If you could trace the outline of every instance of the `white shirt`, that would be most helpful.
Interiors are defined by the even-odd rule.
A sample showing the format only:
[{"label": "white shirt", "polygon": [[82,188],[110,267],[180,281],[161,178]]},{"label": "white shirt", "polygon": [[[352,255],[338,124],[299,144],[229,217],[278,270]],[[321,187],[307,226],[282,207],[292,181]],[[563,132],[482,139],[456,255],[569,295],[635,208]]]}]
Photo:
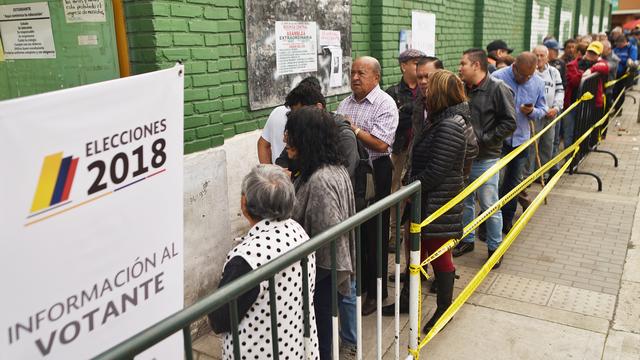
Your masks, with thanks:
[{"label": "white shirt", "polygon": [[272,164],[278,158],[284,149],[285,145],[283,140],[285,127],[289,110],[286,106],[282,105],[273,109],[273,110],[269,116],[263,130],[261,137],[271,144],[271,154]]}]

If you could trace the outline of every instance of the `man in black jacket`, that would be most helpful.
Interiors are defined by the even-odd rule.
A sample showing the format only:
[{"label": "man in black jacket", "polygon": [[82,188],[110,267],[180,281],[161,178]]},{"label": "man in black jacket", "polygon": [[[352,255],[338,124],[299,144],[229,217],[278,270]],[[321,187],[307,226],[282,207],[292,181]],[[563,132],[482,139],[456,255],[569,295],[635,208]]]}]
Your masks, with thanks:
[{"label": "man in black jacket", "polygon": [[[396,103],[399,113],[399,121],[395,136],[391,158],[393,169],[391,188],[392,193],[396,191],[400,188],[402,179],[406,168],[409,150],[409,144],[411,136],[411,118],[413,105],[418,96],[419,91],[418,88],[416,70],[418,61],[427,55],[421,51],[416,49],[409,49],[402,52],[398,58],[402,75],[399,83],[395,85],[390,86],[386,91],[393,99]],[[395,252],[395,244],[396,212],[391,212],[390,229],[389,252]]]},{"label": "man in black jacket", "polygon": [[[471,111],[471,122],[476,133],[479,149],[479,154],[472,164],[469,182],[473,181],[498,162],[502,153],[503,140],[512,134],[516,127],[516,118],[514,98],[512,91],[501,81],[488,76],[487,68],[488,64],[486,53],[481,49],[469,49],[463,53],[459,68],[459,73],[466,86],[467,93],[470,99]],[[476,194],[482,212],[499,200],[499,173],[497,173],[464,200],[464,207],[463,220],[465,225],[470,223],[475,217],[475,204]],[[486,235],[490,257],[502,241],[502,213],[498,211],[486,221]],[[452,253],[455,258],[473,250],[475,234],[471,233],[459,243]],[[500,261],[495,267],[500,266]]]}]

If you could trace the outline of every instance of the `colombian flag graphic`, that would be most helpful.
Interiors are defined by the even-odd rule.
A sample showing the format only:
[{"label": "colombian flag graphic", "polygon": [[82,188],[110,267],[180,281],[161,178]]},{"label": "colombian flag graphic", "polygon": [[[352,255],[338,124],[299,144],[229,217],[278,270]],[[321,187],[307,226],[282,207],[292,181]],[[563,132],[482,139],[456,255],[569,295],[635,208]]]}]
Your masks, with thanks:
[{"label": "colombian flag graphic", "polygon": [[38,183],[30,211],[34,213],[39,211],[64,202],[68,200],[72,186],[78,162],[78,158],[74,158],[71,156],[63,157],[63,151],[46,156],[43,162]]}]

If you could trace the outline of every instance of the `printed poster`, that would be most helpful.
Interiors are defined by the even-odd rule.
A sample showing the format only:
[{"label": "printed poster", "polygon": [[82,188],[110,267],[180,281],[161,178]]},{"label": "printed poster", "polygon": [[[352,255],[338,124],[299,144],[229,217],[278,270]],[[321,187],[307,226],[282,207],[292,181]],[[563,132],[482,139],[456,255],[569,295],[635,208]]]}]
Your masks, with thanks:
[{"label": "printed poster", "polygon": [[427,54],[429,56],[435,56],[436,28],[436,15],[433,13],[429,13],[421,11],[412,11],[412,48],[420,50]]},{"label": "printed poster", "polygon": [[[183,308],[183,65],[172,69],[0,102],[0,165],[10,171],[0,178],[0,282],[4,296],[0,297],[0,359],[90,359]],[[139,355],[136,359],[183,359],[182,332],[177,333]]]},{"label": "printed poster", "polygon": [[276,70],[278,76],[293,74],[312,72],[317,71],[317,27],[315,22],[276,21],[275,27],[276,45]]},{"label": "printed poster", "polygon": [[37,3],[29,3],[6,5],[0,5],[0,32],[4,46],[5,59],[32,59],[55,58],[56,54],[51,24],[48,2],[39,2]]},{"label": "printed poster", "polygon": [[328,49],[331,55],[331,62],[330,69],[331,67],[330,82],[330,87],[334,88],[335,87],[342,87],[342,77],[343,73],[342,68],[342,50],[340,47],[330,46],[326,49]]},{"label": "printed poster", "polygon": [[106,20],[104,0],[62,0],[64,8],[66,21],[68,23],[91,22],[105,22]]}]

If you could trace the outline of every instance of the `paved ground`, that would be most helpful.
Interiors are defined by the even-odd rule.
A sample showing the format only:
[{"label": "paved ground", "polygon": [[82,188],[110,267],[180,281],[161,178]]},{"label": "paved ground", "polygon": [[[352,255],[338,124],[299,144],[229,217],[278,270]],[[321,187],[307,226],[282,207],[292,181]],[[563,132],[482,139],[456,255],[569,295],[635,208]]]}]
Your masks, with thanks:
[{"label": "paved ground", "polygon": [[[614,152],[621,162],[616,169],[609,154],[591,153],[579,169],[598,174],[604,182],[603,192],[597,192],[595,179],[584,175],[566,175],[552,192],[547,205],[541,208],[507,253],[501,268],[492,272],[446,328],[421,352],[421,358],[434,359],[640,359],[640,210],[640,124],[636,123],[638,105],[628,98],[622,116],[614,119],[607,139],[599,147]],[[456,282],[456,295],[467,283],[486,259],[486,247],[479,241],[474,252],[455,259],[461,279]],[[218,339],[211,334],[196,341],[196,360],[219,359]],[[375,317],[364,318],[365,359],[375,359]],[[383,333],[384,359],[394,359],[393,320],[385,317]],[[408,335],[407,316],[401,318],[402,333],[400,338],[401,350],[406,349]],[[423,317],[428,319],[435,306],[434,296],[426,296],[424,303]],[[633,92],[634,96],[640,99],[640,92]]]}]

